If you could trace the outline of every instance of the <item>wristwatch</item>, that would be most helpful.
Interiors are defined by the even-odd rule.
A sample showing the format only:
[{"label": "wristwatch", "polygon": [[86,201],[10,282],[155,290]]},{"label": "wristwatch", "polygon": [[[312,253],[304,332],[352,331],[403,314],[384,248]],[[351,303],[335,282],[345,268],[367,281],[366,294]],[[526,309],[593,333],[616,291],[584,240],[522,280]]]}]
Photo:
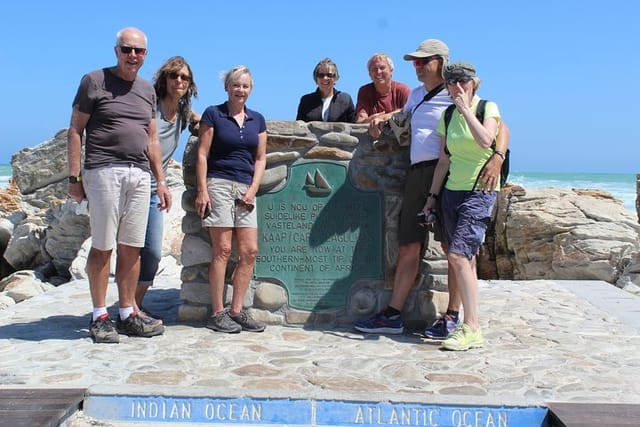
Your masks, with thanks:
[{"label": "wristwatch", "polygon": [[69,176],[68,179],[69,183],[74,184],[82,182],[81,175],[77,175],[79,176]]},{"label": "wristwatch", "polygon": [[498,150],[494,150],[494,154],[498,155],[499,156],[504,160],[505,160],[505,156],[506,157],[504,152]]}]

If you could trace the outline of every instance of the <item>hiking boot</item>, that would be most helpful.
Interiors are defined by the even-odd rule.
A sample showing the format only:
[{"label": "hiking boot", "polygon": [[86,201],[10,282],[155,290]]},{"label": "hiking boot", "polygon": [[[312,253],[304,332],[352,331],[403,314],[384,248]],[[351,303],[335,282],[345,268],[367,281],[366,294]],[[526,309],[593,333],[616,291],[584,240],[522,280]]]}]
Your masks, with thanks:
[{"label": "hiking boot", "polygon": [[242,326],[236,322],[231,318],[227,308],[221,312],[215,314],[209,318],[206,324],[206,327],[213,330],[218,332],[229,333],[238,333],[242,330]]},{"label": "hiking boot", "polygon": [[446,314],[434,322],[434,324],[429,328],[425,329],[424,336],[427,338],[438,340],[439,339],[445,339],[457,328],[461,326],[461,323],[459,319],[454,319],[451,315]]},{"label": "hiking boot", "polygon": [[134,312],[126,319],[122,321],[119,317],[116,323],[116,327],[119,333],[130,336],[146,337],[150,337],[163,334],[164,330],[164,326],[162,324],[154,325],[147,324],[139,314],[139,312]]},{"label": "hiking boot", "polygon": [[358,331],[366,333],[389,334],[402,334],[404,330],[403,323],[400,315],[389,317],[384,316],[382,313],[380,313],[368,319],[356,322],[354,328]]},{"label": "hiking boot", "polygon": [[233,315],[229,312],[229,317],[236,323],[241,326],[242,330],[253,332],[261,332],[265,330],[266,324],[253,318],[246,309],[242,309],[238,315]]},{"label": "hiking boot", "polygon": [[93,338],[95,343],[119,343],[119,337],[118,333],[114,327],[113,323],[108,314],[105,313],[97,318],[95,321],[91,320],[89,330],[90,334]]},{"label": "hiking boot", "polygon": [[442,347],[448,350],[461,351],[465,351],[469,349],[482,347],[484,344],[483,336],[480,327],[474,333],[467,324],[462,324],[462,326],[454,330],[442,343]]},{"label": "hiking boot", "polygon": [[163,325],[163,320],[152,315],[147,312],[140,309],[140,311],[138,311],[138,315],[145,324],[153,327],[161,325]]}]

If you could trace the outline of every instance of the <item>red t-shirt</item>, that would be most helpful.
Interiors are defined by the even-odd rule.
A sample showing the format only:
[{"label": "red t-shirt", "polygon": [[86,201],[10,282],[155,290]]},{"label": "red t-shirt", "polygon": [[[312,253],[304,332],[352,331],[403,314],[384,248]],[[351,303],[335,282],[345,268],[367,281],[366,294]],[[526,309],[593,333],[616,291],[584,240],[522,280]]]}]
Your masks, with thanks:
[{"label": "red t-shirt", "polygon": [[363,110],[370,116],[377,113],[387,113],[403,108],[410,95],[410,87],[404,83],[392,81],[390,92],[382,96],[376,92],[374,84],[370,83],[363,86],[359,89],[357,98],[356,115],[359,111]]}]

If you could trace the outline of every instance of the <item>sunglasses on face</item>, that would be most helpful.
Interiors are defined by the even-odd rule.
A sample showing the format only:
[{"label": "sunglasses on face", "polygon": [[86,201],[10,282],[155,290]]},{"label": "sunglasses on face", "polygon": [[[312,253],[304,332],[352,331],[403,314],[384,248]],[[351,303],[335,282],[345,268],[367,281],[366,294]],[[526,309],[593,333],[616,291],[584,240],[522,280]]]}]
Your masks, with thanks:
[{"label": "sunglasses on face", "polygon": [[144,48],[135,47],[127,46],[119,46],[119,50],[124,54],[129,54],[132,52],[136,55],[144,55],[148,49]]},{"label": "sunglasses on face", "polygon": [[446,84],[449,85],[456,85],[457,83],[461,83],[463,84],[473,79],[467,77],[463,77],[461,78],[451,78],[446,80]]},{"label": "sunglasses on face", "polygon": [[235,205],[238,209],[247,211],[247,212],[251,213],[255,207],[254,204],[248,203],[247,203],[243,200],[239,198],[236,198],[234,202]]},{"label": "sunglasses on face", "polygon": [[334,73],[317,73],[316,76],[316,78],[322,78],[326,77],[331,78],[335,78],[336,74]]},{"label": "sunglasses on face", "polygon": [[430,62],[435,59],[439,58],[439,56],[430,56],[430,57],[414,59],[413,61],[413,65],[416,67],[419,67],[427,65]]},{"label": "sunglasses on face", "polygon": [[168,77],[173,80],[177,80],[179,77],[182,81],[189,82],[191,81],[191,77],[189,75],[181,73],[173,72],[169,73],[168,72]]}]

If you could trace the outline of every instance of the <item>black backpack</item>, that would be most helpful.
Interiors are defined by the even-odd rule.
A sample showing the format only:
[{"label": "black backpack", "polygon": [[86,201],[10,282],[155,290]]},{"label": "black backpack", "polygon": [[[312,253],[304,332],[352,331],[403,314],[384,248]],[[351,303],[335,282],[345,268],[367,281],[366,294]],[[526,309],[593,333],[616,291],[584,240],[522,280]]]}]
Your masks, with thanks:
[{"label": "black backpack", "polygon": [[[508,148],[505,153],[505,157],[501,168],[501,172],[500,183],[501,187],[505,185],[509,174],[509,169],[510,151]],[[451,120],[453,112],[456,107],[455,104],[450,104],[447,108],[444,113],[445,136],[446,136],[449,124]],[[476,116],[481,123],[485,122],[484,121],[484,117],[487,100],[481,99],[478,104],[476,112]],[[495,151],[496,146],[495,138],[491,147]],[[448,155],[450,154],[445,144],[445,151]]]}]

